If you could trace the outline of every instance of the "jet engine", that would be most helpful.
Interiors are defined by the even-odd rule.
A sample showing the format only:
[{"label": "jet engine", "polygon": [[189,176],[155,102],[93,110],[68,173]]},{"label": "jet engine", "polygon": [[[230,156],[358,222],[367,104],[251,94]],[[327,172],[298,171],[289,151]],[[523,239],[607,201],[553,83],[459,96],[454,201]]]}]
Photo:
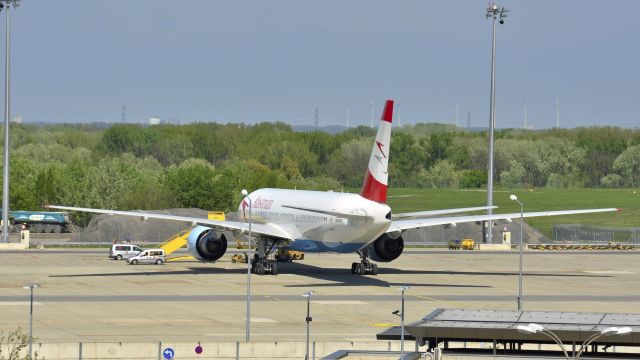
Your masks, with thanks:
[{"label": "jet engine", "polygon": [[378,262],[390,262],[398,258],[402,254],[404,247],[404,242],[401,235],[394,239],[387,234],[383,234],[371,244],[367,247],[371,259]]},{"label": "jet engine", "polygon": [[189,253],[198,260],[205,261],[213,261],[217,260],[223,256],[227,249],[227,240],[224,234],[215,232],[213,229],[202,226],[197,226],[192,230],[187,239]]}]

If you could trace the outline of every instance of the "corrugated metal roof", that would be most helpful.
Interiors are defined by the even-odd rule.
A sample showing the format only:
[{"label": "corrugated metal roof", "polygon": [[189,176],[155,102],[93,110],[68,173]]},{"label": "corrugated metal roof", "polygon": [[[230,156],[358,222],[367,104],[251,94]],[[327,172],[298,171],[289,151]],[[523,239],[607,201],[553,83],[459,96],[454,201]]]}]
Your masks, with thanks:
[{"label": "corrugated metal roof", "polygon": [[[543,334],[527,334],[519,332],[515,327],[535,323],[554,333],[565,343],[575,342],[580,343],[595,333],[603,329],[614,326],[620,327],[627,326],[632,328],[632,333],[627,335],[614,335],[600,338],[596,343],[601,343],[640,346],[640,314],[560,312],[493,310],[437,309],[419,321],[406,325],[404,330],[414,337],[440,341],[451,340],[474,341],[472,340],[487,341],[492,340],[518,342],[549,342],[549,338]],[[378,335],[378,339],[390,339],[400,331],[388,330]]]}]

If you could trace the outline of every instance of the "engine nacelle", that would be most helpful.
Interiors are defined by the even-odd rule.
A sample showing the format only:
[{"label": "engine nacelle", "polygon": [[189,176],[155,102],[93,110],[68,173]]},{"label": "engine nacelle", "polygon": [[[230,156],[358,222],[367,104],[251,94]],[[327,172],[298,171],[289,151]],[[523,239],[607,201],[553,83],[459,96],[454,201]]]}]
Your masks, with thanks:
[{"label": "engine nacelle", "polygon": [[378,262],[390,262],[398,258],[402,254],[404,247],[404,239],[400,236],[394,239],[387,234],[383,234],[371,244],[367,248],[371,259]]},{"label": "engine nacelle", "polygon": [[213,229],[202,226],[197,226],[192,230],[187,239],[189,252],[192,256],[201,261],[213,261],[217,260],[223,256],[227,249],[227,240],[224,234],[220,233],[221,234],[216,233]]}]

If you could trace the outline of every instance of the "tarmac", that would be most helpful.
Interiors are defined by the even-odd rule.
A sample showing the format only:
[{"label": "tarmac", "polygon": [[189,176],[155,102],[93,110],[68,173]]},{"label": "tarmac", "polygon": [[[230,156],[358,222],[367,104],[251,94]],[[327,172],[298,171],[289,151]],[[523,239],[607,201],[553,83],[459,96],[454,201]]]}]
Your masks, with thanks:
[{"label": "tarmac", "polygon": [[[29,292],[21,287],[28,283],[39,283],[43,287],[35,289],[33,335],[43,342],[112,341],[243,341],[245,336],[246,292],[246,264],[231,264],[229,253],[216,263],[201,263],[194,261],[169,262],[163,265],[128,265],[123,261],[108,260],[108,249],[50,249],[0,252],[0,332],[21,327],[28,330],[29,308]],[[380,273],[376,276],[351,275],[350,266],[357,256],[330,254],[307,254],[302,262],[279,264],[279,275],[252,276],[251,337],[252,341],[301,341],[305,339],[306,300],[300,295],[308,289],[316,292],[311,301],[312,339],[319,341],[372,341],[377,333],[390,326],[399,324],[399,318],[391,313],[400,308],[400,293],[396,288],[405,284],[411,287],[406,293],[406,321],[413,322],[436,308],[490,309],[515,309],[518,279],[518,252],[487,252],[407,249],[394,263],[380,264]],[[524,257],[524,309],[530,310],[640,313],[640,251],[561,252],[527,251]]]}]

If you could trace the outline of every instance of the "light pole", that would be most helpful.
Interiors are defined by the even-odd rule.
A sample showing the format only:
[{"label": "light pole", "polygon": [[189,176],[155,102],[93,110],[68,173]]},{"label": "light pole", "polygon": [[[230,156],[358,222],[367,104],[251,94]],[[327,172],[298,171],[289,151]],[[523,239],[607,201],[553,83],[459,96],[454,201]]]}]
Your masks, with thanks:
[{"label": "light pole", "polygon": [[510,197],[511,200],[516,202],[520,204],[520,230],[519,253],[519,268],[518,287],[517,310],[520,311],[522,310],[522,291],[523,269],[523,208],[524,204],[520,201],[518,199],[516,195],[512,194]]},{"label": "light pole", "polygon": [[30,301],[29,324],[29,345],[28,349],[29,359],[32,359],[32,353],[33,333],[33,329],[32,325],[33,319],[33,307],[34,289],[40,287],[41,287],[41,285],[33,283],[23,286],[23,289],[29,289],[30,291]]},{"label": "light pole", "polygon": [[[495,117],[495,53],[496,37],[495,33],[496,25],[496,19],[499,18],[500,25],[504,23],[504,19],[507,15],[508,10],[495,4],[495,2],[491,2],[487,8],[486,17],[487,19],[492,18],[492,37],[491,60],[491,74],[490,97],[490,112],[489,135],[489,152],[487,195],[488,214],[492,215],[493,197],[494,160],[494,139]],[[492,242],[492,222],[490,219],[487,223],[487,238],[483,240],[488,243]]]},{"label": "light pole", "polygon": [[[633,330],[629,327],[610,327],[603,329],[587,338],[581,345],[579,350],[574,359],[579,360],[585,349],[594,341],[602,336],[623,335],[630,334]],[[555,343],[559,345],[563,352],[567,360],[571,359],[570,358],[562,342],[556,334],[546,329],[541,325],[532,323],[528,325],[519,325],[516,327],[519,332],[531,334],[541,333],[552,339]]]},{"label": "light pole", "polygon": [[571,360],[562,342],[557,335],[550,331],[545,329],[544,327],[538,324],[532,323],[528,325],[519,325],[516,327],[518,331],[523,333],[530,334],[542,333],[544,335],[552,339],[555,343],[559,345],[566,359]]},{"label": "light pole", "polygon": [[312,320],[311,316],[310,315],[310,301],[311,297],[315,294],[315,291],[311,290],[309,290],[304,292],[302,296],[306,298],[307,302],[307,315],[305,319],[306,323],[306,347],[305,360],[309,360],[309,353],[310,333],[310,324]]},{"label": "light pole", "polygon": [[405,300],[404,295],[406,290],[407,291],[410,287],[408,286],[403,286],[396,289],[401,292],[401,310],[399,311],[397,310],[393,312],[393,314],[399,316],[401,320],[401,360],[404,356],[404,327],[405,305]]},{"label": "light pole", "polygon": [[18,5],[20,0],[0,0],[0,10],[5,7],[6,13],[6,42],[5,75],[5,85],[4,140],[3,176],[2,220],[2,242],[8,243],[9,237],[8,223],[9,219],[8,211],[9,207],[9,133],[10,111],[10,15],[10,9],[12,4],[15,9]]},{"label": "light pole", "polygon": [[250,198],[246,189],[242,189],[241,193],[244,197],[243,204],[243,212],[246,205],[246,200],[248,200],[249,212],[248,224],[249,224],[248,244],[247,257],[247,278],[246,301],[246,322],[245,326],[246,328],[245,341],[248,342],[250,341],[250,321],[251,287],[251,267],[252,261],[251,256],[252,234],[252,202]]},{"label": "light pole", "polygon": [[604,329],[597,333],[596,333],[583,342],[575,358],[577,360],[579,360],[582,354],[587,347],[594,341],[599,338],[603,336],[624,335],[631,333],[632,329],[629,327],[623,327],[619,328],[615,327],[610,327]]}]

